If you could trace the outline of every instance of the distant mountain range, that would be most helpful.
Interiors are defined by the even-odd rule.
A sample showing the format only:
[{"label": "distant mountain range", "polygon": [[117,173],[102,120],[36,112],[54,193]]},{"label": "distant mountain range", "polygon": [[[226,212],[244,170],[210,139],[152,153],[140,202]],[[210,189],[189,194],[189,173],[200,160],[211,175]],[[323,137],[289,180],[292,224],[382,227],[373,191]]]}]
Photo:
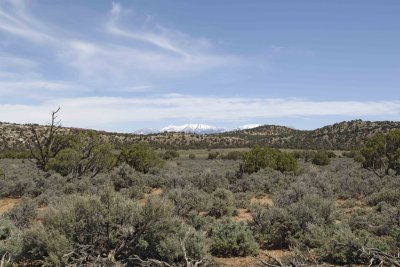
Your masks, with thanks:
[{"label": "distant mountain range", "polygon": [[239,128],[232,129],[222,128],[208,125],[204,124],[186,124],[182,125],[170,125],[161,129],[157,129],[151,128],[137,130],[132,133],[136,134],[141,135],[155,134],[167,132],[179,132],[197,134],[215,134],[222,133],[230,131],[235,131],[248,129],[255,128],[261,126],[260,124],[248,124],[237,127]]},{"label": "distant mountain range", "polygon": [[[244,125],[235,129],[229,130],[202,124],[189,124],[177,126],[169,126],[159,130],[148,129],[142,130],[141,134],[128,133],[114,133],[102,131],[97,131],[104,139],[114,144],[116,148],[121,148],[133,143],[142,142],[146,142],[157,148],[173,148],[178,149],[201,148],[227,148],[250,147],[255,145],[279,148],[302,149],[326,149],[347,150],[359,148],[365,141],[369,137],[380,132],[387,132],[393,129],[400,129],[400,122],[396,121],[370,121],[354,120],[337,123],[313,130],[299,130],[288,127],[276,125],[265,125],[254,127],[258,125]],[[32,139],[32,134],[28,125],[5,123],[0,123],[0,150],[15,149],[28,149],[28,140]],[[67,134],[72,134],[88,130],[83,129],[63,127],[62,131]],[[47,127],[38,125],[39,131],[45,131]],[[149,134],[153,132],[157,133]]]}]

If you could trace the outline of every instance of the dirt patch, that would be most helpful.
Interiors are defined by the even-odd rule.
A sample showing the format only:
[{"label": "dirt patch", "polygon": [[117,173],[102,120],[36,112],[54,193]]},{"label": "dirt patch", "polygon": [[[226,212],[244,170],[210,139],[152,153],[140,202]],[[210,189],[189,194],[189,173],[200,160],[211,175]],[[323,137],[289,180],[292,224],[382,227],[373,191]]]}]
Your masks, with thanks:
[{"label": "dirt patch", "polygon": [[250,256],[244,257],[239,257],[223,258],[215,257],[213,258],[216,264],[216,266],[223,267],[251,267],[260,266],[259,263],[260,263],[257,257],[261,258],[260,259],[266,260],[269,258],[266,256],[266,252],[269,255],[278,259],[281,259],[286,256],[288,256],[292,253],[288,250],[259,250],[259,255],[254,257]]},{"label": "dirt patch", "polygon": [[147,195],[147,196],[151,196],[160,195],[164,192],[163,191],[161,188],[152,188],[151,190]]},{"label": "dirt patch", "polygon": [[261,258],[266,258],[268,257],[264,255],[267,254],[273,257],[278,259],[282,259],[284,257],[291,255],[292,251],[291,253],[289,250],[265,250],[260,252]]},{"label": "dirt patch", "polygon": [[[232,217],[232,219],[239,222],[243,222],[247,223],[252,221],[253,219],[249,210],[248,209],[238,208],[237,211],[238,215]],[[269,195],[264,196],[259,198],[256,198],[254,197],[250,199],[250,203],[253,204],[257,204],[271,206],[273,205],[273,201],[271,196]]]},{"label": "dirt patch", "polygon": [[4,214],[5,213],[11,209],[20,202],[20,199],[18,198],[3,198],[1,199],[0,200],[0,215]]},{"label": "dirt patch", "polygon": [[249,211],[250,210],[240,208],[240,209],[237,210],[238,214],[237,216],[233,216],[232,219],[239,222],[244,222],[248,223],[249,222],[253,219]]},{"label": "dirt patch", "polygon": [[363,202],[359,200],[350,200],[336,199],[334,203],[335,207],[343,214],[346,215],[350,215],[358,210],[362,210],[364,211],[371,212],[373,209],[373,207],[367,206],[366,203]]},{"label": "dirt patch", "polygon": [[[339,207],[348,208],[361,207],[366,205],[360,200],[350,200],[340,199],[336,199],[335,202],[335,206],[341,208]],[[346,207],[347,206],[349,207]]]},{"label": "dirt patch", "polygon": [[137,201],[139,206],[144,206],[148,198],[148,197],[153,196],[157,196],[162,194],[163,192],[164,191],[160,188],[151,188],[149,191],[149,192],[144,193],[143,197]]},{"label": "dirt patch", "polygon": [[250,202],[252,203],[250,204],[257,204],[273,206],[273,201],[271,196],[269,195],[265,195],[267,196],[264,196],[260,198],[251,198]]},{"label": "dirt patch", "polygon": [[221,258],[215,257],[214,260],[216,264],[216,266],[225,267],[246,267],[257,266],[258,260],[253,257],[237,257],[225,258]]}]

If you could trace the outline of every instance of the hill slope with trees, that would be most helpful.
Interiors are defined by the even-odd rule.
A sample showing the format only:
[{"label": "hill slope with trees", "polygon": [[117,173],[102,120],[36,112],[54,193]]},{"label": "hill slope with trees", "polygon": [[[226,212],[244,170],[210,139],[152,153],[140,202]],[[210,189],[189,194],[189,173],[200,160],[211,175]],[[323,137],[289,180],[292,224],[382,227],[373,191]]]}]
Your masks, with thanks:
[{"label": "hill slope with trees", "polygon": [[[146,142],[155,147],[162,148],[174,148],[178,149],[195,148],[217,148],[250,147],[256,145],[264,146],[265,145],[276,148],[307,149],[329,149],[344,150],[357,149],[363,144],[363,140],[377,133],[385,133],[391,130],[400,128],[400,122],[388,121],[370,121],[354,120],[337,123],[313,130],[298,130],[283,126],[270,125],[266,125],[255,128],[218,134],[202,135],[183,133],[164,133],[145,135],[128,134],[97,131],[102,137],[111,143],[117,148],[139,142]],[[27,142],[32,138],[31,125],[24,124],[0,123],[0,150],[4,151],[10,148],[18,148],[22,150],[27,148]],[[88,131],[84,129],[63,127],[62,131],[66,133],[76,133]],[[48,126],[40,126],[38,131],[45,131]]]}]

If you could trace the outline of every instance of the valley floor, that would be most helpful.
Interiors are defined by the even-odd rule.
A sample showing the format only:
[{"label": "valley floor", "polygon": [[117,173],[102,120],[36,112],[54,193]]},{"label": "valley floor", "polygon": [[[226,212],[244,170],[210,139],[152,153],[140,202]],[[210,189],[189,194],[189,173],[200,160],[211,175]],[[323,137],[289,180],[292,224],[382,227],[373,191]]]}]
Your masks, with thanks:
[{"label": "valley floor", "polygon": [[[80,196],[84,204],[86,198],[95,200],[106,184],[112,184],[117,198],[131,199],[140,208],[145,209],[153,199],[158,199],[174,212],[171,218],[163,213],[167,220],[172,220],[177,215],[183,223],[191,225],[200,232],[210,236],[209,242],[213,242],[213,227],[226,217],[245,226],[250,232],[260,248],[256,250],[259,258],[266,259],[265,253],[284,261],[294,254],[288,247],[305,248],[301,251],[307,258],[328,266],[359,264],[364,261],[358,258],[357,249],[349,250],[353,246],[375,246],[392,253],[400,244],[400,240],[394,233],[400,229],[400,221],[395,220],[400,214],[399,195],[400,177],[377,177],[372,173],[363,169],[350,158],[336,158],[327,166],[317,166],[301,160],[299,174],[294,176],[270,170],[265,170],[242,177],[236,177],[240,162],[235,160],[206,160],[208,150],[189,150],[180,152],[180,157],[166,162],[164,166],[147,174],[140,174],[125,166],[119,167],[108,174],[101,174],[96,178],[85,177],[78,180],[68,180],[55,173],[46,174],[38,171],[31,161],[18,159],[0,159],[0,167],[6,174],[0,181],[0,218],[10,218],[18,223],[26,223],[12,231],[23,231],[51,223],[49,216],[57,216],[57,210],[62,213],[74,211],[74,200],[70,198]],[[215,266],[258,266],[258,261],[255,256],[233,257],[225,257],[215,254],[211,247],[212,260]],[[35,206],[34,217],[26,219],[24,213],[29,205]],[[0,253],[7,248],[7,242],[0,240]],[[337,243],[343,243],[350,248],[337,249]],[[279,242],[289,244],[279,248],[275,245]],[[189,159],[189,154],[196,154],[196,159]],[[73,201],[62,207],[61,203],[68,203],[64,201]],[[275,222],[282,219],[280,226]],[[285,227],[283,235],[278,234]],[[220,150],[221,155],[228,150]]]}]

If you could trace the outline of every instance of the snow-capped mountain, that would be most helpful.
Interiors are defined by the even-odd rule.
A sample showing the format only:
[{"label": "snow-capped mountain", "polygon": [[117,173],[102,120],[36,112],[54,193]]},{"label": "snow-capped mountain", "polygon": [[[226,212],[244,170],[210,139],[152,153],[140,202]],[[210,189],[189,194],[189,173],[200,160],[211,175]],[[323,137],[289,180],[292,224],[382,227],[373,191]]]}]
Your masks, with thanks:
[{"label": "snow-capped mountain", "polygon": [[137,130],[133,132],[134,134],[143,135],[160,133],[167,132],[181,132],[199,134],[214,134],[226,132],[231,131],[236,131],[254,128],[261,126],[260,124],[248,124],[240,126],[236,128],[232,129],[221,128],[203,124],[186,124],[182,125],[170,125],[159,130],[151,128],[141,129]]},{"label": "snow-capped mountain", "polygon": [[157,129],[151,128],[147,128],[143,129],[140,129],[133,132],[135,134],[141,135],[145,135],[158,133],[161,132]]},{"label": "snow-capped mountain", "polygon": [[185,124],[183,125],[178,125],[180,126],[174,125],[170,125],[166,127],[161,129],[160,132],[183,132],[187,133],[204,134],[210,134],[221,133],[226,131],[226,129],[222,128],[218,128],[213,126],[202,124]]}]

